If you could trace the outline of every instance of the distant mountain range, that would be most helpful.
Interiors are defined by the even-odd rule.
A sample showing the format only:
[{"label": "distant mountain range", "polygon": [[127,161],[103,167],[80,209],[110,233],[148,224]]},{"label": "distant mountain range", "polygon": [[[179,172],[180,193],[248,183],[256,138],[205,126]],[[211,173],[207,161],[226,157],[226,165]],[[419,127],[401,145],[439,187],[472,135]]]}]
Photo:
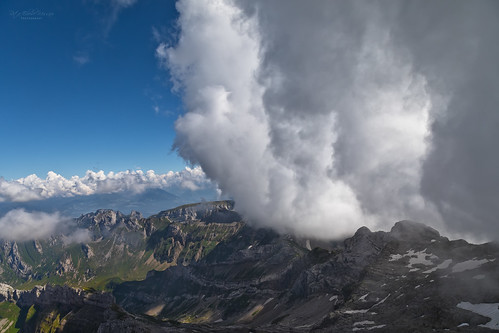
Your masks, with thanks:
[{"label": "distant mountain range", "polygon": [[214,189],[210,188],[198,190],[192,190],[175,188],[170,192],[157,188],[149,188],[142,192],[136,192],[126,191],[102,194],[95,194],[84,196],[62,197],[52,197],[47,199],[22,202],[0,202],[0,216],[13,209],[23,208],[29,211],[39,211],[51,213],[58,211],[64,216],[73,217],[77,217],[82,214],[100,209],[110,209],[127,213],[133,211],[139,211],[145,216],[149,216],[162,210],[176,207],[185,204],[195,202],[216,200],[218,195]]},{"label": "distant mountain range", "polygon": [[0,250],[0,311],[0,332],[192,332],[347,332],[358,331],[391,332],[486,332],[499,327],[499,246],[494,243],[475,245],[462,240],[451,241],[424,224],[408,221],[397,222],[389,232],[373,232],[364,227],[343,242],[321,241],[278,234],[271,230],[254,228],[244,222],[230,200],[181,206],[145,218],[137,211],[127,215],[111,210],[98,210],[75,219],[76,229],[89,237],[82,243],[70,243],[69,234],[53,235],[50,239],[24,242],[0,241]]}]

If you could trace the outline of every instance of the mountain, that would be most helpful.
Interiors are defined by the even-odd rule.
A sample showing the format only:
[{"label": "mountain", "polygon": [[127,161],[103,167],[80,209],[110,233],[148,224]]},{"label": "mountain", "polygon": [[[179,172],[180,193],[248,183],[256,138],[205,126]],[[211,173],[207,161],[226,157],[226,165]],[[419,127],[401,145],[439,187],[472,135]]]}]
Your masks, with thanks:
[{"label": "mountain", "polygon": [[[341,245],[331,250],[315,248],[310,251],[300,246],[291,236],[280,236],[270,231],[252,229],[246,226],[238,235],[221,244],[199,262],[186,266],[176,266],[162,272],[151,273],[144,281],[129,282],[119,285],[114,291],[117,303],[130,312],[152,315],[160,319],[175,319],[182,322],[209,324],[211,330],[222,331],[248,327],[259,329],[263,331],[336,332],[369,330],[387,332],[443,331],[447,329],[463,331],[486,331],[490,328],[499,329],[499,269],[498,264],[499,248],[496,244],[473,245],[462,240],[450,241],[431,228],[415,222],[402,221],[395,224],[390,232],[372,232],[364,227]],[[484,317],[483,307],[493,308]]]},{"label": "mountain", "polygon": [[210,203],[211,215],[206,215],[207,222],[215,217],[225,219],[222,223],[206,222],[202,219],[189,221],[185,220],[177,221],[176,217],[181,212],[195,211],[195,207],[200,207],[204,210],[205,204],[191,205],[165,211],[144,219],[140,213],[133,211],[127,216],[118,211],[103,209],[82,215],[74,220],[73,227],[60,234],[53,235],[48,239],[22,242],[10,241],[0,241],[0,281],[18,288],[30,288],[35,285],[49,283],[100,289],[110,289],[112,285],[125,280],[142,280],[150,270],[163,270],[179,262],[183,264],[199,260],[208,253],[221,241],[235,234],[242,225],[241,217],[232,210],[233,202],[224,201]]},{"label": "mountain", "polygon": [[76,217],[82,214],[104,208],[124,212],[139,211],[145,216],[149,216],[156,213],[161,210],[172,208],[185,204],[202,200],[211,200],[219,196],[214,189],[210,188],[198,190],[189,190],[177,188],[172,188],[172,192],[168,192],[162,189],[156,188],[150,188],[140,192],[125,191],[120,192],[69,197],[54,197],[41,200],[36,200],[25,202],[0,202],[0,215],[4,215],[9,211],[15,209],[24,209],[29,211],[60,212],[63,216]]},{"label": "mountain", "polygon": [[244,223],[230,200],[177,207],[146,218],[135,212],[129,215],[109,210],[101,210],[80,216],[75,222],[79,229],[88,232],[89,237],[83,244],[68,244],[64,234],[33,242],[3,242],[0,251],[1,282],[0,291],[0,331],[10,331],[119,332],[145,331],[156,332],[345,332],[358,331],[389,332],[486,332],[499,327],[499,246],[494,243],[475,245],[462,240],[450,240],[431,227],[411,221],[398,221],[389,232],[373,232],[364,227],[342,242],[319,242],[276,233],[268,229],[258,229]]}]

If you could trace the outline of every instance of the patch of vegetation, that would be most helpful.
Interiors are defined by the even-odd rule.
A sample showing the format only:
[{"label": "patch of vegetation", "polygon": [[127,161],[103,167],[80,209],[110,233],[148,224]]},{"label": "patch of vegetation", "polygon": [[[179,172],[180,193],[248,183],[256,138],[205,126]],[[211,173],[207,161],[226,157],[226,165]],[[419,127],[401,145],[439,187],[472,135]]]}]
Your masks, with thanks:
[{"label": "patch of vegetation", "polygon": [[257,315],[259,312],[260,314],[261,309],[258,309],[252,313],[251,316],[253,316],[253,317]]},{"label": "patch of vegetation", "polygon": [[168,238],[162,238],[157,245],[154,251],[154,257],[161,262],[172,261],[173,257],[172,259],[171,252],[174,244],[174,240],[172,236]]},{"label": "patch of vegetation", "polygon": [[26,317],[26,321],[29,321],[33,319],[37,312],[33,304],[28,310]]},{"label": "patch of vegetation", "polygon": [[60,320],[61,322],[60,314],[56,311],[52,311],[41,319],[39,326],[39,332],[42,333],[56,333],[58,328],[60,327]]},{"label": "patch of vegetation", "polygon": [[20,330],[15,325],[18,319],[20,312],[20,308],[16,304],[9,302],[5,301],[0,303],[0,318],[9,320],[0,327],[0,331],[6,333],[16,333]]}]

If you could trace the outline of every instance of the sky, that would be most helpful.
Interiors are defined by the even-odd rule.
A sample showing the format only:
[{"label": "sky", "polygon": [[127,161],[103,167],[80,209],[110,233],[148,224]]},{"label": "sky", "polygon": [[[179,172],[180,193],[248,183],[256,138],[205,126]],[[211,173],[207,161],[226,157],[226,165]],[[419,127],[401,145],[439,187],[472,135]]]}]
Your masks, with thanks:
[{"label": "sky", "polygon": [[0,43],[2,47],[0,54],[0,113],[2,128],[0,132],[1,176],[8,181],[35,174],[44,179],[50,170],[67,178],[75,175],[84,176],[87,170],[98,171],[154,170],[159,173],[182,170],[186,164],[171,150],[174,136],[173,124],[181,109],[180,96],[171,92],[169,77],[160,71],[155,53],[159,40],[174,38],[175,20],[178,14],[173,1],[46,1],[16,1],[1,1],[0,8]]},{"label": "sky", "polygon": [[[33,3],[3,2],[0,41],[3,45],[0,100],[2,118],[0,200],[13,200],[116,189],[115,184],[151,184],[163,179],[178,179],[203,183],[208,177],[223,194],[235,199],[235,207],[250,223],[300,235],[330,239],[351,235],[359,226],[387,230],[397,221],[407,219],[426,223],[451,236],[477,240],[498,239],[499,193],[499,110],[499,19],[499,4],[496,0],[387,1],[300,1],[187,0],[169,1],[124,0],[96,1],[73,2],[49,2],[29,13]],[[24,215],[19,212],[9,215],[5,222]]]}]

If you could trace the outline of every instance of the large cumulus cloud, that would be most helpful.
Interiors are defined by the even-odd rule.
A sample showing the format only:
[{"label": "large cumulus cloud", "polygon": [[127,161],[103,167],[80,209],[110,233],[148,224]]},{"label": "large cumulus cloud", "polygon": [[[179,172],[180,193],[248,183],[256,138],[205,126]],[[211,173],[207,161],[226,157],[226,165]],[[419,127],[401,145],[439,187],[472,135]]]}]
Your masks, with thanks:
[{"label": "large cumulus cloud", "polygon": [[499,46],[496,39],[499,34],[499,3],[495,1],[441,1],[437,2],[409,2],[392,17],[395,26],[404,27],[394,31],[393,36],[397,43],[404,44],[410,53],[414,67],[429,80],[435,106],[432,110],[431,139],[431,149],[423,165],[421,188],[424,197],[435,204],[447,225],[453,230],[485,238],[499,238],[499,156],[497,147],[499,143]]},{"label": "large cumulus cloud", "polygon": [[176,89],[183,95],[187,112],[176,121],[176,149],[185,159],[201,165],[206,174],[236,199],[237,206],[252,222],[269,225],[281,230],[322,237],[339,237],[362,225],[385,227],[397,219],[410,218],[463,233],[473,231],[477,237],[496,232],[497,203],[499,190],[498,159],[493,146],[499,142],[497,127],[498,60],[498,7],[496,2],[443,1],[439,2],[404,1],[396,2],[312,1],[203,1],[181,0],[176,4],[180,14],[178,42],[174,45],[159,44],[156,55],[169,70]]}]

